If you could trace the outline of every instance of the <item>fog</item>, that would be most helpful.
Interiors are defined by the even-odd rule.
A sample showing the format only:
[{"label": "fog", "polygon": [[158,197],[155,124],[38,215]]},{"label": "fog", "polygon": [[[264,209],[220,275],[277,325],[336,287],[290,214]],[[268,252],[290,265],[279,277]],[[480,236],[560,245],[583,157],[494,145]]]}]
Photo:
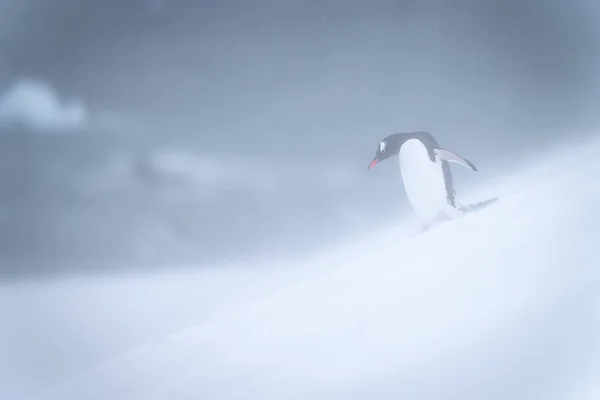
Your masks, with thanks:
[{"label": "fog", "polygon": [[538,152],[567,135],[587,136],[597,123],[597,11],[591,3],[508,1],[498,4],[476,2],[347,1],[161,2],[136,1],[100,3],[63,0],[46,2],[14,1],[4,3],[0,64],[2,180],[2,269],[5,276],[16,277],[160,267],[175,264],[196,265],[271,255],[274,247],[284,253],[309,251],[346,232],[365,231],[406,209],[401,187],[389,183],[397,171],[392,168],[366,175],[364,166],[378,141],[391,132],[429,130],[443,143],[470,157],[485,172],[495,163],[502,168]]},{"label": "fog", "polygon": [[[595,233],[593,206],[596,191],[594,152],[579,156],[598,135],[600,7],[591,1],[506,0],[502,2],[458,1],[206,1],[133,0],[120,2],[7,0],[0,4],[0,287],[2,331],[0,338],[0,398],[34,394],[111,359],[126,371],[142,362],[161,380],[173,382],[172,374],[160,369],[163,359],[177,360],[183,380],[164,392],[229,398],[220,381],[262,397],[318,396],[331,389],[332,397],[367,397],[366,393],[437,397],[434,390],[407,383],[415,373],[425,382],[439,376],[458,393],[477,395],[491,390],[486,377],[476,383],[466,378],[482,365],[499,367],[512,397],[538,397],[542,378],[554,374],[568,380],[561,389],[582,391],[575,399],[598,390],[585,375],[598,370],[597,345],[587,334],[598,327],[589,317],[598,310],[594,290],[579,281],[594,282],[591,236]],[[401,185],[397,163],[391,160],[370,173],[365,169],[379,141],[392,132],[431,131],[442,145],[467,157],[480,169],[477,173],[453,167],[459,198],[515,195],[486,212],[439,228],[444,242],[456,240],[465,250],[440,263],[443,251],[422,255],[405,243],[417,224]],[[445,320],[421,325],[416,316],[476,315],[487,306],[507,307],[488,314],[490,321],[505,321],[506,336],[482,331],[486,322],[466,319],[463,332],[453,332]],[[132,371],[131,397],[112,384],[100,390],[95,382],[114,379],[102,369],[72,390],[97,390],[97,398],[149,398],[133,381],[146,375]],[[533,354],[521,374],[512,365],[514,354],[530,354],[541,348],[563,349],[571,361],[561,371],[535,374],[547,362]],[[331,319],[341,306],[339,281],[356,277],[355,315],[346,311]],[[303,349],[320,349],[323,359],[302,359],[277,375],[289,382],[267,387],[283,357],[302,357]],[[194,342],[191,365],[176,358],[182,342],[163,337],[193,325],[187,340]],[[239,338],[245,328],[258,331],[271,318],[260,313],[271,313],[278,333]],[[451,344],[468,338],[493,343],[497,353],[484,356],[471,344]],[[118,356],[152,342],[158,343],[153,357],[141,352],[132,363]],[[429,350],[432,360],[417,362],[427,347],[418,340],[434,332],[441,336]],[[445,303],[445,293],[459,286],[466,291],[492,288]],[[361,343],[379,332],[391,332],[378,348],[363,348]],[[204,324],[224,319],[223,339],[205,332]],[[201,390],[186,380],[192,369],[209,380]],[[434,234],[409,240],[428,249],[439,244]],[[341,340],[352,323],[374,328]],[[512,282],[522,282],[523,297],[506,296]],[[385,260],[385,253],[396,260],[411,259],[409,271]],[[576,183],[561,189],[573,177],[557,166],[576,166]],[[394,296],[405,294],[411,303],[430,302],[412,310]],[[535,253],[561,248],[561,254],[539,260]],[[324,365],[321,378],[306,368],[314,361]],[[332,375],[334,359],[352,369]],[[377,291],[393,300],[385,304],[370,300]],[[448,284],[424,278],[453,273]],[[355,354],[365,365],[355,367],[343,354]],[[382,392],[359,383],[370,376]],[[243,315],[257,301],[256,320]],[[399,367],[393,356],[417,361]],[[557,294],[543,292],[546,283],[559,287]],[[256,380],[244,369],[258,364]],[[402,350],[416,340],[411,358]],[[216,342],[215,353],[205,354],[209,342]],[[310,329],[304,342],[293,335]],[[456,345],[445,362],[435,361]],[[427,290],[410,292],[415,281]],[[564,280],[545,277],[559,270]],[[395,342],[392,333],[409,335]],[[399,324],[417,326],[407,333]],[[497,289],[489,286],[502,273]]]},{"label": "fog", "polygon": [[592,399],[598,392],[600,319],[599,274],[597,269],[596,232],[600,217],[596,208],[600,195],[600,163],[588,162],[600,149],[597,139],[521,164],[518,171],[491,178],[487,184],[468,191],[466,198],[476,199],[498,193],[502,199],[488,208],[420,234],[415,220],[399,218],[375,232],[330,246],[327,250],[299,262],[284,261],[260,265],[245,264],[243,268],[209,269],[192,274],[168,274],[64,280],[41,284],[13,284],[4,291],[2,302],[6,308],[17,307],[21,312],[8,319],[10,345],[3,349],[5,386],[19,393],[28,376],[38,389],[30,399],[149,399],[197,398],[216,399],[257,398],[432,398]]}]

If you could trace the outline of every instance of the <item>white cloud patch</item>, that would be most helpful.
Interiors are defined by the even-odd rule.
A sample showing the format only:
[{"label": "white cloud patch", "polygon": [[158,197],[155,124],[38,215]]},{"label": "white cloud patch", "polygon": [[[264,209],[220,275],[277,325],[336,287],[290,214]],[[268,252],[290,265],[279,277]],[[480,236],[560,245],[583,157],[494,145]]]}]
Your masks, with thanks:
[{"label": "white cloud patch", "polygon": [[81,127],[88,121],[88,110],[81,99],[63,99],[54,87],[36,79],[23,79],[15,83],[0,96],[0,124],[7,126],[23,126],[29,129],[40,131],[72,129]]},{"label": "white cloud patch", "polygon": [[258,159],[235,157],[226,155],[196,154],[188,152],[173,150],[168,150],[153,153],[151,157],[152,163],[157,170],[167,174],[188,178],[199,184],[208,186],[236,184],[240,186],[263,187],[268,187],[274,182],[274,174],[270,171],[269,164]]},{"label": "white cloud patch", "polygon": [[298,185],[305,187],[335,187],[340,189],[349,187],[357,182],[351,170],[343,166],[334,164],[322,165],[308,162],[300,163],[276,164],[270,160],[263,158],[238,156],[225,154],[221,155],[197,153],[178,150],[162,150],[152,153],[149,158],[151,165],[157,172],[170,176],[188,179],[201,187],[234,187],[268,191],[277,190],[283,186]]}]

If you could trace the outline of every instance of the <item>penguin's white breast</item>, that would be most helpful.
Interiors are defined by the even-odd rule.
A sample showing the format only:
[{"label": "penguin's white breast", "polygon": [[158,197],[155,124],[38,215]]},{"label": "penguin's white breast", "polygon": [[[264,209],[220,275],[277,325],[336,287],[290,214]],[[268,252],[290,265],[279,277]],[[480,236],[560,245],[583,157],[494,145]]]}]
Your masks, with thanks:
[{"label": "penguin's white breast", "polygon": [[414,210],[420,218],[426,220],[435,219],[448,206],[444,179],[441,161],[437,157],[434,163],[430,159],[426,148],[418,139],[412,139],[405,142],[401,147],[399,157],[402,178],[407,196]]}]

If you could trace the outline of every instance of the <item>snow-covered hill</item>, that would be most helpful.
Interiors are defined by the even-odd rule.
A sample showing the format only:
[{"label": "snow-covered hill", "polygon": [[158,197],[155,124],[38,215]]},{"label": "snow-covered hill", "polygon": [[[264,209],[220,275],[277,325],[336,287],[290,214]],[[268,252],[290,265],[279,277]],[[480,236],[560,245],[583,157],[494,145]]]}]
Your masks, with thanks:
[{"label": "snow-covered hill", "polygon": [[[130,327],[137,321],[168,321],[173,327],[196,313],[196,325],[169,336],[127,343],[128,351],[36,394],[32,398],[44,400],[256,399],[573,399],[592,400],[600,395],[600,303],[599,279],[600,163],[597,159],[600,147],[598,142],[570,147],[533,159],[528,167],[503,165],[504,174],[468,195],[474,200],[497,194],[502,199],[487,209],[416,235],[415,221],[397,221],[391,226],[334,248],[298,266],[282,265],[280,274],[271,269],[217,272],[209,278],[132,278],[108,284],[115,292],[94,307],[82,305],[71,315],[94,330],[97,343],[119,324]],[[187,315],[174,323],[173,304],[161,307],[161,295],[171,299],[174,292],[187,299],[176,304]],[[96,319],[110,303],[119,319]],[[53,311],[73,309],[65,298]],[[46,368],[66,362],[57,355]],[[163,288],[143,291],[139,286]]]}]

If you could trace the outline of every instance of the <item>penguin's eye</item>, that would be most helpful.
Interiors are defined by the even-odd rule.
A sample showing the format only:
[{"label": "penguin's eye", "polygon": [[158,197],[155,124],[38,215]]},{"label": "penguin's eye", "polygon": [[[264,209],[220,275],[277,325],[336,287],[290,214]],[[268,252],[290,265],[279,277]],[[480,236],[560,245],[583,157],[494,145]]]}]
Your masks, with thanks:
[{"label": "penguin's eye", "polygon": [[386,147],[386,142],[384,141],[383,140],[380,144],[380,151],[381,153],[385,153]]}]

